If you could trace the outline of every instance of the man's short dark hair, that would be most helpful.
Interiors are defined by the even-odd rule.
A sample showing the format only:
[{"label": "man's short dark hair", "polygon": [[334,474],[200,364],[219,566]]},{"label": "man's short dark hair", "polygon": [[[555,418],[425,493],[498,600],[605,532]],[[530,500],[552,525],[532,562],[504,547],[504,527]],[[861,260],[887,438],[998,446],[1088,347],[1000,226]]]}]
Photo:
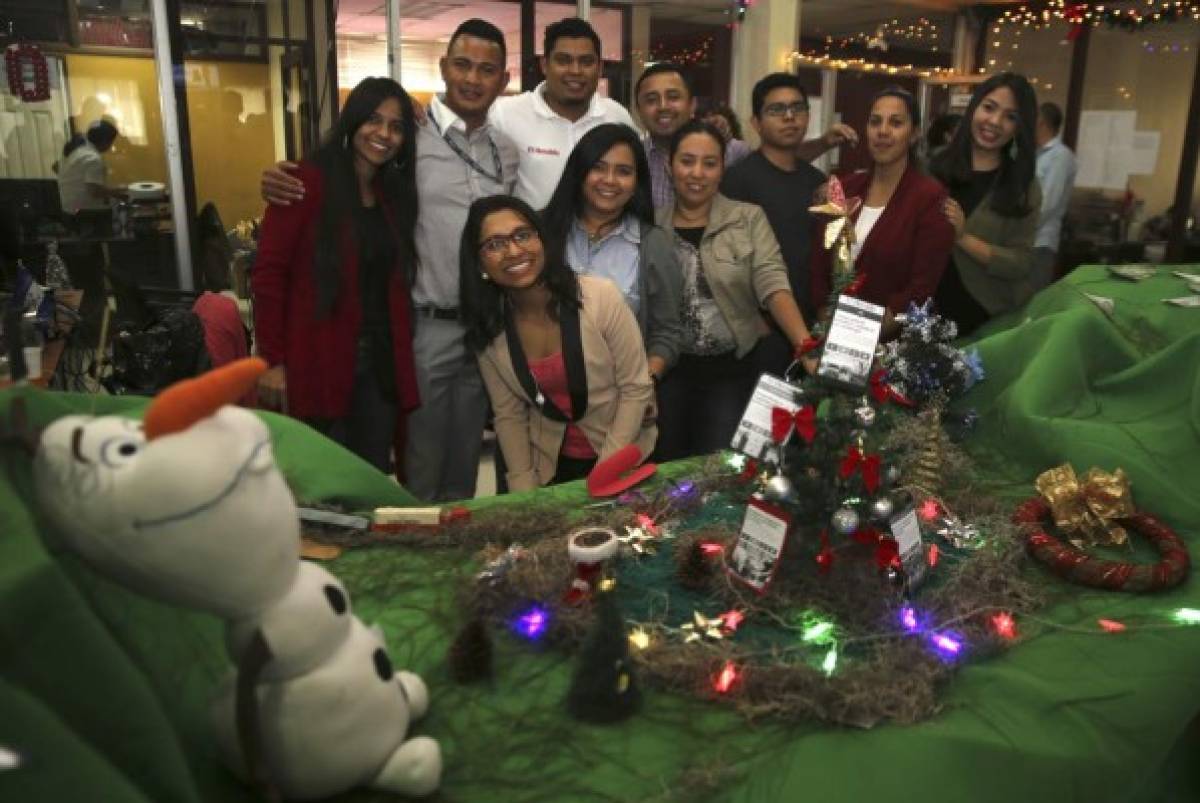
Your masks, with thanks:
[{"label": "man's short dark hair", "polygon": [[452,48],[455,41],[462,36],[470,36],[496,44],[500,48],[502,65],[507,62],[507,51],[505,38],[501,30],[488,21],[478,18],[471,18],[460,24],[453,33],[447,46],[447,53]]},{"label": "man's short dark hair", "polygon": [[586,21],[577,17],[568,17],[546,27],[544,34],[543,55],[549,57],[558,39],[563,38],[587,38],[593,43],[598,59],[603,59],[602,47],[600,39],[592,26]]},{"label": "man's short dark hair", "polygon": [[655,75],[671,73],[678,74],[687,91],[689,96],[693,95],[691,85],[687,75],[682,67],[672,62],[656,62],[644,70],[635,83],[634,92],[634,96],[635,104],[639,94],[642,83],[647,79]]},{"label": "man's short dark hair", "polygon": [[86,134],[87,140],[97,147],[106,147],[112,144],[118,135],[118,129],[112,122],[106,119],[102,119],[92,123],[89,127]]},{"label": "man's short dark hair", "polygon": [[786,73],[776,72],[767,75],[756,83],[752,91],[752,115],[756,118],[761,118],[762,111],[767,95],[774,90],[782,88],[789,88],[798,91],[806,105],[808,101],[807,94],[802,86],[798,76]]},{"label": "man's short dark hair", "polygon": [[1039,113],[1041,117],[1054,134],[1058,134],[1062,128],[1063,118],[1063,113],[1060,107],[1056,104],[1052,102],[1044,102],[1039,107]]}]

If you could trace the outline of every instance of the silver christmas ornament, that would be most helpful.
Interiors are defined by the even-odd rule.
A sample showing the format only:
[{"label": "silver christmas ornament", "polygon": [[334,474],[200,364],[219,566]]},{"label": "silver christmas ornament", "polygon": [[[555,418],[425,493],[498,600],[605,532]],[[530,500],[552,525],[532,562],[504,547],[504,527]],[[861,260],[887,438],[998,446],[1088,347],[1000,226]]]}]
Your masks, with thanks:
[{"label": "silver christmas ornament", "polygon": [[859,529],[861,521],[859,514],[856,510],[848,507],[842,507],[835,511],[832,516],[831,521],[832,526],[837,533],[848,536],[852,534]]},{"label": "silver christmas ornament", "polygon": [[869,405],[865,404],[858,407],[853,411],[854,419],[858,425],[864,428],[870,428],[876,420],[876,412],[874,408]]},{"label": "silver christmas ornament", "polygon": [[983,542],[978,529],[975,525],[964,522],[956,516],[940,516],[936,523],[935,533],[956,549],[976,549],[982,546]]},{"label": "silver christmas ornament", "polygon": [[884,469],[882,473],[883,483],[885,487],[894,487],[901,481],[901,470],[897,465],[889,464]]},{"label": "silver christmas ornament", "polygon": [[769,501],[780,503],[787,503],[795,501],[797,497],[795,487],[789,477],[782,473],[778,473],[770,477],[763,488],[763,497]]},{"label": "silver christmas ornament", "polygon": [[886,495],[881,495],[872,500],[869,507],[871,518],[876,521],[880,522],[884,522],[889,520],[894,512],[895,507],[894,502],[890,496]]}]

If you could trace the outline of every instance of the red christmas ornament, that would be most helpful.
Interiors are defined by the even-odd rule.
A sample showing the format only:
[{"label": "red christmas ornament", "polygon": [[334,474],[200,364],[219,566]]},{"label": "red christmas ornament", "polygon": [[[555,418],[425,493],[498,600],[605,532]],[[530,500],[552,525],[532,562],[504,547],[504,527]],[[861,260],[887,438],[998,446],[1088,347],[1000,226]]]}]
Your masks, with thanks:
[{"label": "red christmas ornament", "polygon": [[830,542],[827,531],[822,529],[819,534],[821,549],[815,559],[818,565],[820,575],[828,574],[832,568],[834,560],[834,554]]}]

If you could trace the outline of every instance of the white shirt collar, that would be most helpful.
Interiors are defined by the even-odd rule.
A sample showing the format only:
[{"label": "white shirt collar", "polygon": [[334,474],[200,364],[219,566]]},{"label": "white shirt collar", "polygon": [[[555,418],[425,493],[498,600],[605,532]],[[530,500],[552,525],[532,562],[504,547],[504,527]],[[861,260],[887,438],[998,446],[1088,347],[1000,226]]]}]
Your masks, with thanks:
[{"label": "white shirt collar", "polygon": [[1038,153],[1044,153],[1062,144],[1060,136],[1055,136],[1044,145],[1038,149]]},{"label": "white shirt collar", "polygon": [[466,124],[444,101],[444,93],[433,95],[430,105],[430,110],[443,132],[456,128],[461,132],[466,133]]},{"label": "white shirt collar", "polygon": [[[546,81],[542,81],[532,92],[534,107],[540,116],[547,118],[565,119],[549,106],[544,97]],[[600,108],[602,99],[597,90],[590,100],[588,109],[578,122],[590,117],[602,116],[603,112]]]}]

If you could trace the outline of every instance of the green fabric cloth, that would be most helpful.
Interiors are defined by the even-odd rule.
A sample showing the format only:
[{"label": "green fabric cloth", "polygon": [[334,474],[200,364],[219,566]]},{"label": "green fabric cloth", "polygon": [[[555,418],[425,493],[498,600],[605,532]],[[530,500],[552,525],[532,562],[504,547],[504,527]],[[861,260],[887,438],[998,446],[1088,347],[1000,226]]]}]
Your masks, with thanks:
[{"label": "green fabric cloth", "polygon": [[[1031,620],[1020,624],[1034,635],[1001,657],[967,664],[945,691],[943,714],[914,727],[884,726],[868,731],[744,721],[715,706],[650,689],[642,714],[614,727],[587,727],[568,720],[563,703],[573,664],[567,656],[497,637],[493,684],[460,688],[449,681],[443,655],[462,620],[453,592],[476,569],[455,555],[415,548],[350,551],[329,566],[348,586],[357,614],[384,627],[395,665],[420,672],[431,686],[431,712],[415,729],[439,739],[447,759],[442,801],[718,800],[723,801],[1192,801],[1200,799],[1200,730],[1193,724],[1200,702],[1200,628],[1160,628],[1178,606],[1200,608],[1196,580],[1160,596],[1136,596],[1075,589],[1044,575],[1061,600],[1038,617],[1073,630],[1043,630]],[[22,768],[0,773],[0,801],[238,801],[254,799],[219,766],[207,729],[206,700],[225,668],[219,623],[209,617],[158,605],[100,579],[71,557],[49,553],[37,536],[26,462],[9,455],[13,473],[0,491],[0,744],[28,757]],[[1081,268],[1011,316],[991,323],[975,337],[989,376],[963,401],[982,416],[969,445],[996,492],[1013,502],[1030,494],[1034,475],[1059,462],[1127,469],[1138,505],[1161,516],[1196,548],[1200,521],[1200,311],[1165,306],[1160,299],[1185,294],[1183,282],[1166,273],[1138,285],[1109,278],[1101,268]],[[358,460],[296,423],[268,415],[280,464],[301,497],[363,507],[408,502],[405,492]],[[67,412],[138,412],[142,401],[11,391],[0,396],[0,416],[24,392],[39,424]],[[587,497],[578,485],[477,502],[476,509],[540,501],[579,506]],[[1130,632],[1098,635],[1097,616],[1126,621]],[[1080,293],[1106,295],[1116,302],[1112,319]],[[346,800],[383,799],[371,793],[353,793]],[[689,466],[671,465],[663,473],[683,475]]]}]

